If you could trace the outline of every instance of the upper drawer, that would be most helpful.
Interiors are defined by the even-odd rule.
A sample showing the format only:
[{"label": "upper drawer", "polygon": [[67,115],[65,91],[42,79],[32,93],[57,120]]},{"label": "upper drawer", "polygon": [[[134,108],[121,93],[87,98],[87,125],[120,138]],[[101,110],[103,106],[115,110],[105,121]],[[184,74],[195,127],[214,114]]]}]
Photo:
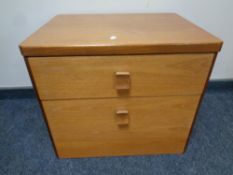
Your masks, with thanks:
[{"label": "upper drawer", "polygon": [[167,55],[149,55],[103,56],[84,56],[62,57],[29,57],[28,62],[34,81],[41,99],[56,99],[91,98],[108,97],[131,96],[151,96],[174,95],[201,94],[206,80],[210,71],[212,63],[214,58],[214,54],[169,54]]}]

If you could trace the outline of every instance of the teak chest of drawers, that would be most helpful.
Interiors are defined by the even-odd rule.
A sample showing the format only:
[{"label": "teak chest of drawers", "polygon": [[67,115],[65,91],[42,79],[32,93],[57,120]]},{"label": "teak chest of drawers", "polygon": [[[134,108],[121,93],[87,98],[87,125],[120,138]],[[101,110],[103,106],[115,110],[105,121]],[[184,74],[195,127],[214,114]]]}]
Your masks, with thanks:
[{"label": "teak chest of drawers", "polygon": [[58,15],[23,42],[20,46],[21,51],[24,56],[32,81],[38,95],[52,138],[58,156],[62,158],[128,155],[160,154],[165,153],[182,153],[185,149],[194,120],[214,63],[216,56],[222,45],[222,41],[179,16],[175,14],[114,14],[110,15]]}]

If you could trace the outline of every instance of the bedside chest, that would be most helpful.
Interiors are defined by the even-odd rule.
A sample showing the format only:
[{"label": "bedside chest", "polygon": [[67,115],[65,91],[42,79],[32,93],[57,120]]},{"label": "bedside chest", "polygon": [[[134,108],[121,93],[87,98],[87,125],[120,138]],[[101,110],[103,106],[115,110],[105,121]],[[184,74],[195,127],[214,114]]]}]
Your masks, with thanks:
[{"label": "bedside chest", "polygon": [[216,56],[222,45],[222,41],[179,16],[175,14],[107,14],[105,15],[60,15],[55,17],[21,44],[20,48],[23,55],[44,114],[58,157],[65,158],[128,155],[136,155],[174,153],[182,153],[186,147],[193,123],[214,63]]}]

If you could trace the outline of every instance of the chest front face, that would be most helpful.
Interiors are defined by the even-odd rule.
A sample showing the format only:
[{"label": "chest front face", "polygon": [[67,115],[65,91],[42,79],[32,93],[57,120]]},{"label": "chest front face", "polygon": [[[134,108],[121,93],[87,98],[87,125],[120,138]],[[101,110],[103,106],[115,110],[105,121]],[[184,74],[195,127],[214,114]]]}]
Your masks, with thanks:
[{"label": "chest front face", "polygon": [[182,153],[185,148],[193,123],[199,105],[217,53],[221,49],[222,42],[218,39],[180,17],[174,14],[136,14],[132,15],[64,15],[56,17],[24,42],[20,46],[26,62],[52,137],[58,156],[64,158],[129,155],[137,155],[171,153]]}]

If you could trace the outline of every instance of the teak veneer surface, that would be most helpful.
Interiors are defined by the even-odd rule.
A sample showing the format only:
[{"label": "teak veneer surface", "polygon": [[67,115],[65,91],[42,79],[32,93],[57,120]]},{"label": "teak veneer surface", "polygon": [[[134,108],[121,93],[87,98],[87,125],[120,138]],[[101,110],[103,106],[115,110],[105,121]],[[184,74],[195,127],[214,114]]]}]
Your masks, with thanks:
[{"label": "teak veneer surface", "polygon": [[[52,101],[42,101],[46,116],[58,153],[59,157],[81,157],[119,155],[149,154],[160,153],[182,153],[191,127],[200,96],[175,96],[171,97],[131,98],[97,99],[70,100]],[[129,126],[120,128],[117,124],[117,117],[115,113],[116,109],[126,109],[129,114]]]},{"label": "teak veneer surface", "polygon": [[56,56],[85,55],[102,55],[125,54],[167,53],[174,53],[217,52],[221,49],[222,41],[176,14],[169,13],[165,14],[111,14],[77,15],[58,15],[24,41],[20,46],[22,54],[25,56]]},{"label": "teak veneer surface", "polygon": [[171,13],[161,14],[107,14],[75,15],[58,15],[25,40],[19,47],[23,55],[47,123],[50,131],[57,155],[61,158],[72,158],[104,156],[137,155],[169,153],[183,153],[187,143],[199,107],[218,52],[222,46],[222,41],[178,15]]},{"label": "teak veneer surface", "polygon": [[[42,57],[44,58],[33,57],[27,58],[36,84],[40,99],[64,99],[87,98],[103,98],[110,97],[133,96],[140,96],[183,95],[202,94],[204,84],[207,79],[209,71],[213,61],[214,54],[170,54],[166,55],[144,55],[110,56],[87,56],[65,57]],[[115,73],[118,71],[126,71],[130,72],[131,87],[129,91],[125,91],[121,94],[115,87],[116,80]]]}]

